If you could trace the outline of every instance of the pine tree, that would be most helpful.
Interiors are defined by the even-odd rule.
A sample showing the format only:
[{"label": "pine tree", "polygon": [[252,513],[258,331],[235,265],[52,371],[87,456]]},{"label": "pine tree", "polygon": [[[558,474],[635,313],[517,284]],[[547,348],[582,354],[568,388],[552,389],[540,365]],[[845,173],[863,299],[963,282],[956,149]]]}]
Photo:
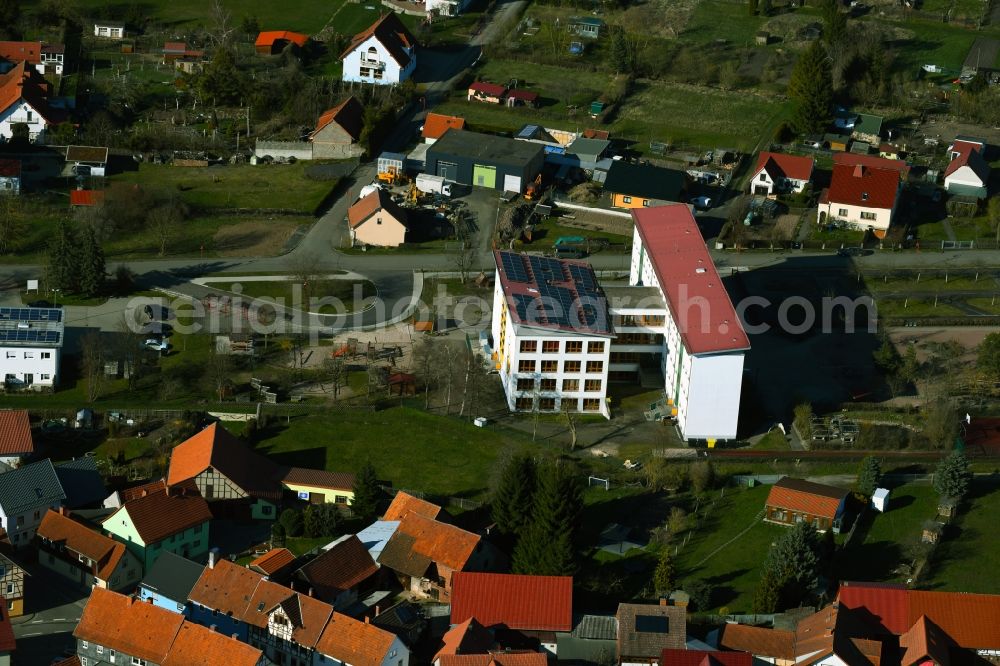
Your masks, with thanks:
[{"label": "pine tree", "polygon": [[628,45],[624,29],[619,26],[615,26],[612,30],[610,43],[609,56],[612,67],[616,73],[622,73],[630,70],[630,61]]},{"label": "pine tree", "polygon": [[870,498],[878,486],[879,481],[881,477],[881,466],[879,460],[871,455],[863,459],[858,473],[857,484],[857,488],[858,492]]},{"label": "pine tree", "polygon": [[303,510],[302,518],[304,529],[304,535],[309,538],[316,538],[324,535],[322,522],[321,507],[318,505],[310,505]]},{"label": "pine tree", "polygon": [[374,520],[378,513],[378,506],[381,495],[381,489],[375,468],[370,461],[366,461],[357,475],[353,489],[354,496],[351,506],[353,513],[366,523]]},{"label": "pine tree", "polygon": [[662,595],[670,593],[675,588],[675,570],[673,562],[669,552],[669,547],[662,547],[658,562],[654,573],[653,580],[654,588],[657,594]]},{"label": "pine tree", "polygon": [[79,278],[79,291],[86,296],[96,296],[103,290],[106,268],[104,253],[91,226],[86,226],[83,232],[80,247]]},{"label": "pine tree", "polygon": [[972,478],[972,474],[968,460],[961,451],[953,451],[950,455],[941,461],[936,469],[933,480],[933,484],[936,491],[943,498],[960,499],[965,496],[968,491]]},{"label": "pine tree", "polygon": [[294,509],[290,508],[283,511],[279,517],[279,522],[288,537],[297,537],[301,535],[303,531],[303,520],[302,513]]},{"label": "pine tree", "polygon": [[752,612],[758,614],[768,614],[776,612],[783,583],[777,571],[772,566],[765,566],[765,567],[755,589],[754,596],[752,602]]},{"label": "pine tree", "polygon": [[830,122],[832,105],[832,77],[828,57],[824,47],[820,42],[816,41],[800,55],[793,70],[788,87],[788,95],[793,103],[792,124],[799,133],[821,133]]},{"label": "pine tree", "polygon": [[534,460],[526,454],[520,454],[509,459],[501,472],[501,477],[492,497],[492,517],[500,533],[513,536],[520,535],[530,522],[537,477],[537,470]]},{"label": "pine tree", "polygon": [[531,523],[519,540],[513,554],[512,567],[515,573],[542,575],[571,575],[575,569],[576,542],[575,538],[582,506],[582,496],[579,482],[568,464],[548,464],[540,470],[538,488],[535,494],[534,511]]},{"label": "pine tree", "polygon": [[815,586],[819,577],[823,554],[823,545],[818,533],[811,523],[797,523],[784,533],[772,546],[765,564],[765,574],[773,577],[776,582],[768,581],[768,586],[773,584],[777,592],[777,605],[782,609],[799,605]]},{"label": "pine tree", "polygon": [[823,39],[826,43],[831,45],[836,44],[842,40],[846,35],[847,25],[847,15],[839,10],[841,5],[840,0],[821,0],[820,7],[823,18],[824,25],[823,30]]},{"label": "pine tree", "polygon": [[59,225],[57,232],[49,247],[46,272],[50,289],[58,289],[64,291],[75,290],[77,285],[78,267],[78,246],[71,225],[64,219]]}]

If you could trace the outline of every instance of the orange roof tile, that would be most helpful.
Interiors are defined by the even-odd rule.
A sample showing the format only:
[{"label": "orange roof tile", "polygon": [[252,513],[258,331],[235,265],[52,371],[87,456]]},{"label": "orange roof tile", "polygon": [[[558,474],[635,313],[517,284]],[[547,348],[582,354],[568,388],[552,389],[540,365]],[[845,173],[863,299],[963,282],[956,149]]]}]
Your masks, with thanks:
[{"label": "orange roof tile", "polygon": [[377,573],[378,568],[368,550],[354,534],[333,546],[299,569],[294,575],[315,588],[316,597],[332,602],[342,592],[354,588]]},{"label": "orange roof tile", "polygon": [[79,623],[73,633],[74,637],[102,645],[141,659],[162,664],[184,620],[183,615],[96,586],[92,591]]},{"label": "orange roof tile", "polygon": [[260,628],[267,627],[269,614],[281,605],[293,626],[292,639],[297,643],[307,648],[315,647],[333,611],[330,605],[311,597],[295,592],[289,588],[263,579],[258,585],[240,618],[247,623]]},{"label": "orange roof tile", "polygon": [[23,100],[29,104],[46,120],[50,122],[56,121],[60,115],[49,108],[47,101],[50,91],[50,84],[32,67],[26,67],[25,62],[20,60],[8,73],[0,75],[0,112],[7,110],[10,106]]},{"label": "orange roof tile", "polygon": [[321,114],[318,120],[317,125],[310,137],[310,139],[331,123],[335,122],[341,127],[356,141],[360,138],[363,122],[364,107],[354,96],[350,96],[339,105],[328,110]]},{"label": "orange roof tile", "polygon": [[772,178],[785,177],[792,179],[806,181],[810,180],[814,165],[814,160],[810,157],[795,156],[782,153],[775,153],[763,151],[759,154],[757,164],[753,172],[754,177],[765,167]]},{"label": "orange roof tile", "polygon": [[392,542],[408,536],[412,541],[412,551],[450,569],[457,571],[462,570],[480,544],[479,536],[456,527],[430,519],[418,513],[411,511],[403,515],[399,526],[387,545],[386,550],[390,549]]},{"label": "orange roof tile", "polygon": [[125,546],[111,538],[91,529],[67,516],[63,515],[57,511],[49,510],[43,518],[37,530],[38,537],[63,546],[96,562],[98,567],[96,577],[107,582],[119,564],[126,551]]},{"label": "orange roof tile", "polygon": [[104,199],[104,192],[97,190],[75,189],[70,192],[70,206],[95,206]]},{"label": "orange roof tile", "polygon": [[280,40],[295,43],[298,47],[303,47],[309,39],[308,35],[285,30],[278,31],[264,31],[260,32],[255,42],[255,47],[266,46],[273,46],[275,42]]},{"label": "orange roof tile", "polygon": [[901,658],[901,666],[912,666],[929,658],[933,663],[944,666],[948,663],[949,653],[952,643],[950,639],[939,627],[922,615],[912,627],[904,634],[900,636],[899,643],[904,652]]},{"label": "orange roof tile", "polygon": [[548,662],[546,654],[541,652],[507,652],[503,653],[456,655],[441,655],[439,666],[545,666]]},{"label": "orange roof tile", "polygon": [[778,658],[792,661],[795,657],[795,632],[786,631],[736,624],[727,624],[723,627],[719,645],[730,650],[744,651],[757,656]]},{"label": "orange roof tile", "polygon": [[189,599],[193,602],[224,614],[241,617],[257,587],[262,581],[262,575],[241,566],[236,565],[226,560],[220,560],[212,567],[206,567],[189,594]]},{"label": "orange roof tile", "polygon": [[227,478],[249,495],[266,499],[278,499],[281,495],[281,488],[277,480],[278,468],[269,460],[255,453],[243,442],[217,423],[213,423],[175,447],[171,453],[167,484],[173,485],[196,477],[210,467]]},{"label": "orange roof tile", "polygon": [[348,663],[354,666],[381,666],[396,639],[395,635],[366,622],[356,620],[340,613],[334,612],[316,645],[316,650],[343,663]]},{"label": "orange roof tile", "polygon": [[34,452],[33,442],[28,414],[27,410],[0,410],[0,455],[30,454]]},{"label": "orange roof tile", "polygon": [[425,500],[413,496],[400,490],[395,496],[383,516],[383,520],[390,521],[401,520],[407,513],[411,511],[431,519],[437,519],[439,515],[442,511],[441,507]]},{"label": "orange roof tile", "polygon": [[163,478],[119,491],[120,498],[123,503],[139,497],[142,497],[151,492],[166,489],[166,484]]},{"label": "orange roof tile", "polygon": [[366,40],[373,36],[387,49],[391,56],[401,68],[405,68],[409,63],[411,59],[406,50],[415,47],[417,43],[414,37],[393,11],[389,11],[365,30],[355,35],[348,46],[339,57],[344,58]]},{"label": "orange roof tile", "polygon": [[281,476],[281,481],[286,484],[294,484],[353,492],[355,477],[353,473],[327,471],[295,467],[290,467]]},{"label": "orange roof tile", "polygon": [[0,41],[0,58],[12,61],[24,61],[30,64],[37,64],[41,63],[42,42],[10,41]]},{"label": "orange roof tile", "polygon": [[484,653],[495,643],[492,634],[480,623],[475,618],[471,617],[463,622],[454,625],[442,638],[442,646],[431,661],[436,661],[441,655],[471,654]]},{"label": "orange roof tile", "polygon": [[194,623],[185,621],[174,639],[169,651],[161,666],[256,666],[262,656],[261,650],[235,639]]},{"label": "orange roof tile", "polygon": [[465,118],[434,113],[427,113],[425,118],[422,133],[423,138],[438,139],[449,129],[458,129],[460,130],[465,128]]},{"label": "orange roof tile", "polygon": [[266,553],[253,560],[248,566],[268,576],[272,575],[286,566],[292,563],[296,558],[294,554],[289,550],[285,548],[273,548]]},{"label": "orange roof tile", "polygon": [[114,519],[118,512],[125,511],[131,519],[136,530],[146,545],[159,542],[168,537],[211,520],[212,515],[207,503],[198,493],[193,482],[162,490],[157,490],[126,502],[113,514],[105,519],[105,523]]},{"label": "orange roof tile", "polygon": [[452,579],[451,617],[452,623],[461,622],[473,617],[487,626],[502,624],[513,629],[544,631],[570,631],[572,627],[572,595],[573,580],[572,576],[545,576],[468,572],[456,572]]},{"label": "orange roof tile", "polygon": [[406,212],[394,203],[391,198],[391,194],[380,188],[360,199],[349,208],[348,213],[349,224],[352,229],[356,228],[372,217],[378,210],[383,210],[406,227],[407,221]]},{"label": "orange roof tile", "polygon": [[766,502],[766,506],[801,512],[814,516],[819,516],[834,519],[841,504],[848,494],[846,490],[834,487],[785,476],[781,479],[771,488]]}]

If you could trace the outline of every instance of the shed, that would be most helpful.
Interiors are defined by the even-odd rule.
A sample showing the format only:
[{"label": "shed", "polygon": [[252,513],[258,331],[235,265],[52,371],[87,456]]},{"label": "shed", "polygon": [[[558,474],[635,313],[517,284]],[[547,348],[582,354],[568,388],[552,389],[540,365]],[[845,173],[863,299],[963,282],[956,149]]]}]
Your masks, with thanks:
[{"label": "shed", "polygon": [[944,524],[933,520],[929,520],[924,522],[921,540],[924,543],[929,543],[933,544],[938,542],[943,531]]},{"label": "shed", "polygon": [[539,97],[538,93],[533,92],[521,89],[512,89],[507,91],[505,99],[505,105],[509,107],[513,107],[521,105],[532,107],[537,107]]},{"label": "shed", "polygon": [[425,173],[443,177],[449,182],[486,187],[501,191],[523,192],[528,183],[532,182],[541,171],[544,161],[544,147],[540,144],[462,130],[450,129],[427,150]]},{"label": "shed", "polygon": [[274,31],[264,31],[260,32],[255,42],[255,49],[257,53],[264,54],[273,54],[280,53],[289,43],[294,44],[300,48],[304,47],[309,39],[308,35],[285,30],[278,30]]},{"label": "shed", "polygon": [[768,45],[770,37],[769,32],[765,31],[758,31],[755,35],[755,43],[758,45],[764,46]]},{"label": "shed", "polygon": [[880,512],[884,512],[887,510],[888,506],[890,491],[885,488],[877,488],[873,494],[871,500],[873,508]]},{"label": "shed", "polygon": [[571,17],[569,20],[569,26],[571,31],[580,36],[598,39],[602,30],[606,27],[606,23],[602,19],[595,17]]}]

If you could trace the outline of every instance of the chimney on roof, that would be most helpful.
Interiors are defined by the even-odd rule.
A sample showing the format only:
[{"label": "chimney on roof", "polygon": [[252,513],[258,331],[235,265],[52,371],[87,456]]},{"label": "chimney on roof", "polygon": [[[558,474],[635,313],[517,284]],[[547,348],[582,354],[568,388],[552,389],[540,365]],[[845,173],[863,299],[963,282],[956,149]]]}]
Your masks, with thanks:
[{"label": "chimney on roof", "polygon": [[171,490],[170,486],[165,484],[165,494],[168,498],[171,494]]},{"label": "chimney on roof", "polygon": [[61,505],[58,509],[58,513],[64,516],[69,516],[68,511],[66,507]]},{"label": "chimney on roof", "polygon": [[667,600],[665,597],[661,597],[659,600],[659,605],[662,606],[666,606],[667,604]]},{"label": "chimney on roof", "polygon": [[239,640],[239,634],[237,633],[233,633],[232,635],[231,633],[231,638],[233,638],[235,640]]},{"label": "chimney on roof", "polygon": [[146,497],[147,495],[147,491],[144,487],[141,492],[141,497]]},{"label": "chimney on roof", "polygon": [[216,562],[216,552],[213,550],[209,552],[208,563],[208,568],[213,570]]},{"label": "chimney on roof", "polygon": [[208,627],[210,631],[215,632],[217,629],[217,625],[213,624],[212,624]]},{"label": "chimney on roof", "polygon": [[364,619],[365,623],[366,624],[370,624],[370,617],[366,615]]},{"label": "chimney on roof", "polygon": [[309,597],[313,597],[314,595],[314,591],[313,587],[310,586],[308,589],[308,593],[307,593]]},{"label": "chimney on roof", "polygon": [[375,613],[375,617],[378,617],[380,614],[380,605],[376,605],[374,609]]},{"label": "chimney on roof", "polygon": [[859,177],[857,178],[863,177],[864,173],[864,169],[863,165],[859,164],[855,166],[854,173],[854,177]]},{"label": "chimney on roof", "polygon": [[154,598],[150,597],[146,599],[146,602],[151,605],[153,604],[153,599]]}]

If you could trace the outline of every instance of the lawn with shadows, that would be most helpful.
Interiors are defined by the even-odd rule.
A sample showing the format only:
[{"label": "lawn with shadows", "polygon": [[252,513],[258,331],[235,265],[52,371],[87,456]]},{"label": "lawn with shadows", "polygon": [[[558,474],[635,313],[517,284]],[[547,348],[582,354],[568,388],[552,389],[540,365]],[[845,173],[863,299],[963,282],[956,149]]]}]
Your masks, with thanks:
[{"label": "lawn with shadows", "polygon": [[989,481],[980,480],[973,484],[971,493],[961,507],[957,521],[945,530],[944,538],[934,555],[931,576],[931,588],[941,590],[1000,594],[1000,580],[997,576],[984,574],[1000,570],[1000,532],[997,528],[997,517],[1000,513],[1000,488],[993,479]]}]

